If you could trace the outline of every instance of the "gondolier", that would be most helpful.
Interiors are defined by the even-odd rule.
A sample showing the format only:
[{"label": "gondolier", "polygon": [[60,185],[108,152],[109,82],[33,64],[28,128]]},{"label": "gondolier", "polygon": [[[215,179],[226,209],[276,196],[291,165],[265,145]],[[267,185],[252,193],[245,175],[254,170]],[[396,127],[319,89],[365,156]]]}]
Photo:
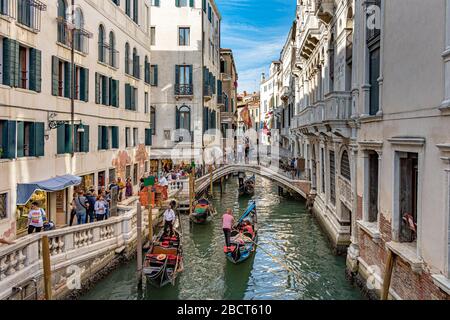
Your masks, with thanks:
[{"label": "gondolier", "polygon": [[230,246],[231,231],[233,226],[235,222],[232,212],[232,211],[229,207],[223,216],[223,230],[225,238],[226,250],[227,253]]},{"label": "gondolier", "polygon": [[[173,226],[176,216],[174,210],[174,205],[172,201],[164,213],[164,233],[169,235],[169,236],[173,235]],[[170,229],[170,234],[167,233],[167,229]]]}]

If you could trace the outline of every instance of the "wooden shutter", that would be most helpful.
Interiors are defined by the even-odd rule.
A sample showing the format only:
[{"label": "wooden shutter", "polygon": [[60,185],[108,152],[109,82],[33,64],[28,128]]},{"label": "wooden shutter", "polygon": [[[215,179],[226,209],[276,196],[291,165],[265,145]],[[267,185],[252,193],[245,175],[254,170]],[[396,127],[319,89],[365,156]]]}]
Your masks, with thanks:
[{"label": "wooden shutter", "polygon": [[18,121],[17,124],[17,158],[24,157],[24,122],[20,121]]},{"label": "wooden shutter", "polygon": [[103,134],[102,126],[98,126],[98,150],[103,150],[103,143],[102,132]]},{"label": "wooden shutter", "polygon": [[96,104],[100,104],[100,76],[96,71],[95,76],[95,102]]},{"label": "wooden shutter", "polygon": [[44,138],[45,132],[44,127],[44,123],[38,122],[34,124],[34,138],[35,154],[33,154],[37,157],[41,157],[44,156],[45,152],[45,136]]},{"label": "wooden shutter", "polygon": [[113,81],[115,84],[115,95],[116,99],[115,104],[116,107],[119,107],[120,101],[120,89],[119,80],[115,80]]},{"label": "wooden shutter", "polygon": [[83,136],[83,142],[81,150],[83,152],[89,152],[90,134],[90,129],[88,125],[84,125],[84,131],[85,129]]},{"label": "wooden shutter", "polygon": [[17,142],[16,133],[17,125],[16,121],[8,121],[7,124],[7,136],[5,140],[6,140],[6,147],[5,158],[12,159],[16,158],[16,140]]},{"label": "wooden shutter", "polygon": [[89,70],[85,68],[81,68],[80,71],[80,100],[87,102],[88,102],[89,92]]},{"label": "wooden shutter", "polygon": [[52,56],[52,95],[57,96],[58,96],[59,90],[59,60],[56,56]]},{"label": "wooden shutter", "polygon": [[154,86],[158,86],[158,65],[155,65],[154,68],[154,74],[153,78]]},{"label": "wooden shutter", "polygon": [[191,64],[189,67],[189,84],[192,85],[193,85],[193,67]]},{"label": "wooden shutter", "polygon": [[103,149],[108,150],[109,148],[109,143],[108,128],[107,126],[103,126],[102,129],[102,141]]},{"label": "wooden shutter", "polygon": [[65,152],[63,153],[72,153],[73,147],[73,135],[72,137],[73,131],[73,125],[66,124],[65,127],[65,139],[64,143],[65,147]]},{"label": "wooden shutter", "polygon": [[65,125],[61,126],[60,125],[57,129],[57,154],[64,154],[65,152],[65,136],[66,132],[65,129]]},{"label": "wooden shutter", "polygon": [[180,127],[180,113],[178,107],[176,107],[176,129],[179,129]]},{"label": "wooden shutter", "polygon": [[71,63],[65,62],[64,65],[64,97],[69,98],[71,98],[72,90],[72,68]]},{"label": "wooden shutter", "polygon": [[6,38],[4,38],[3,43],[3,84],[13,87],[17,87],[19,79],[18,77],[19,69],[18,63],[19,63],[18,55],[19,47],[18,43],[14,40]]},{"label": "wooden shutter", "polygon": [[112,148],[114,149],[118,149],[119,147],[119,141],[118,132],[119,134],[118,128],[117,126],[113,126],[112,128],[111,126],[112,136]]},{"label": "wooden shutter", "polygon": [[190,0],[190,7],[194,7],[194,0]]},{"label": "wooden shutter", "polygon": [[42,56],[41,51],[33,48],[31,48],[30,51],[30,67],[29,86],[30,90],[36,91],[37,92],[41,92],[41,62]]},{"label": "wooden shutter", "polygon": [[180,0],[175,0],[175,3],[176,7],[180,7]]},{"label": "wooden shutter", "polygon": [[131,107],[131,86],[129,84],[125,84],[125,109],[129,110]]}]

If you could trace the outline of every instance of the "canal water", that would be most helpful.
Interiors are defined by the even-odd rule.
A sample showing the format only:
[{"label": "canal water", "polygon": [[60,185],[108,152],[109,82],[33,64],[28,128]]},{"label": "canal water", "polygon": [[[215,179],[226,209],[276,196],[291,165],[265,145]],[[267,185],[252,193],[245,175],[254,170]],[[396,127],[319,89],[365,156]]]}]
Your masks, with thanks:
[{"label": "canal water", "polygon": [[[268,180],[257,178],[257,184],[254,198],[257,202],[260,246],[251,260],[239,265],[234,265],[227,261],[223,252],[224,239],[221,227],[221,214],[217,216],[213,222],[207,225],[192,225],[187,216],[182,216],[182,222],[184,258],[184,270],[178,279],[176,285],[158,289],[148,286],[141,290],[137,289],[135,274],[136,261],[120,267],[100,282],[81,299],[149,300],[176,299],[228,299],[276,299],[295,300],[299,299],[318,300],[322,299],[335,300],[364,299],[359,291],[345,279],[345,258],[333,255],[327,239],[312,216],[306,212],[304,203],[279,197],[277,186]],[[214,189],[214,203],[219,213],[233,207],[236,219],[246,208],[250,198],[239,198],[236,178],[229,178],[221,196],[219,186]],[[283,261],[283,265],[274,260]]]}]

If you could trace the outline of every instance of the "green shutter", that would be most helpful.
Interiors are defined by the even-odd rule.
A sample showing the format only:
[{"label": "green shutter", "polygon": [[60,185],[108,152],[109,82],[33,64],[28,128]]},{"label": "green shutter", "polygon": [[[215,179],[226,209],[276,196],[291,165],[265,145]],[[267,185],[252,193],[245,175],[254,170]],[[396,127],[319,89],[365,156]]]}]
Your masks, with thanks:
[{"label": "green shutter", "polygon": [[12,48],[12,56],[14,59],[13,65],[14,67],[14,87],[19,87],[20,77],[19,57],[19,53],[20,49],[19,44],[16,40]]},{"label": "green shutter", "polygon": [[3,84],[13,87],[17,87],[19,80],[18,75],[19,69],[18,65],[19,61],[19,47],[18,43],[14,40],[6,38],[4,38],[3,43]]},{"label": "green shutter", "polygon": [[104,77],[105,76],[100,76],[101,88],[101,104],[106,105],[108,105],[108,100],[109,102],[108,95],[108,87],[109,83],[108,78]]},{"label": "green shutter", "polygon": [[59,60],[56,56],[52,56],[52,95],[57,96],[58,96],[59,90]]},{"label": "green shutter", "polygon": [[95,76],[95,102],[96,104],[100,104],[100,76],[96,71]]},{"label": "green shutter", "polygon": [[206,0],[203,0],[203,10],[206,14]]},{"label": "green shutter", "polygon": [[112,128],[111,126],[112,136],[112,148],[114,149],[118,149],[119,147],[118,132],[118,128],[117,126],[113,126]]},{"label": "green shutter", "polygon": [[37,92],[41,92],[41,63],[42,56],[41,51],[33,48],[31,48],[30,51],[30,69],[29,84],[30,90],[36,91]]},{"label": "green shutter", "polygon": [[73,147],[73,138],[72,140],[73,134],[73,125],[66,124],[65,127],[65,134],[64,149],[64,153],[72,153]]},{"label": "green shutter", "polygon": [[120,105],[120,97],[119,99],[120,89],[119,80],[113,80],[113,81],[115,85],[115,102],[114,106],[117,107],[121,106]]},{"label": "green shutter", "polygon": [[180,7],[180,0],[175,0],[175,3],[176,7]]},{"label": "green shutter", "polygon": [[125,84],[125,109],[129,110],[131,107],[131,86],[129,84]]},{"label": "green shutter", "polygon": [[85,68],[81,68],[80,71],[80,100],[83,101],[88,102],[89,92],[89,70]]},{"label": "green shutter", "polygon": [[6,132],[7,130],[7,136],[5,140],[6,144],[6,149],[4,152],[4,157],[9,159],[13,159],[16,158],[16,142],[17,140],[16,135],[16,131],[17,125],[16,121],[8,121],[7,123],[7,127]]},{"label": "green shutter", "polygon": [[98,150],[103,150],[103,143],[102,132],[103,134],[102,126],[98,126]]},{"label": "green shutter", "polygon": [[64,97],[69,98],[71,98],[72,84],[72,67],[71,63],[65,62],[64,65]]},{"label": "green shutter", "polygon": [[189,78],[190,80],[189,84],[192,85],[193,83],[193,67],[191,64],[189,67]]},{"label": "green shutter", "polygon": [[190,7],[194,7],[194,0],[190,0]]},{"label": "green shutter", "polygon": [[44,127],[44,123],[38,122],[34,124],[34,138],[35,154],[33,154],[37,157],[41,157],[44,156],[45,152],[45,136],[44,138],[45,132]]},{"label": "green shutter", "polygon": [[104,150],[108,150],[110,148],[109,143],[108,128],[107,126],[103,126],[102,129],[102,145]]},{"label": "green shutter", "polygon": [[57,127],[57,154],[64,154],[65,152],[65,136],[66,132],[65,129],[65,125],[64,125]]},{"label": "green shutter", "polygon": [[24,157],[24,122],[20,121],[18,121],[17,124],[17,158]]},{"label": "green shutter", "polygon": [[36,136],[35,127],[36,129],[35,123],[29,123],[30,126],[29,131],[29,138],[28,142],[29,142],[28,148],[29,152],[29,156],[36,156]]},{"label": "green shutter", "polygon": [[180,127],[180,113],[178,107],[176,107],[176,129],[179,129]]},{"label": "green shutter", "polygon": [[83,136],[83,143],[81,151],[84,152],[89,152],[90,133],[89,127],[88,125],[84,125],[84,131],[85,129]]},{"label": "green shutter", "polygon": [[176,65],[175,68],[175,84],[178,85],[179,85],[179,73],[180,75],[179,65]]},{"label": "green shutter", "polygon": [[110,95],[109,105],[114,106],[116,106],[116,95],[115,82],[113,78],[109,78],[109,87]]},{"label": "green shutter", "polygon": [[155,65],[154,68],[154,76],[153,83],[154,81],[154,86],[158,86],[158,65]]}]

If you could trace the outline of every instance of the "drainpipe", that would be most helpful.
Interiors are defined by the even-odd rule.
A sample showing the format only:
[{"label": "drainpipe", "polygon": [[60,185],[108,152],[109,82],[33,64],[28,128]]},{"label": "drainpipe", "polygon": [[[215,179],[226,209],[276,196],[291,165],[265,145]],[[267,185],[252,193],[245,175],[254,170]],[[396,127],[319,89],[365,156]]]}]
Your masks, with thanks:
[{"label": "drainpipe", "polygon": [[205,169],[205,164],[204,153],[205,149],[204,140],[204,133],[203,131],[205,118],[204,120],[204,46],[205,42],[204,33],[204,11],[202,7],[200,8],[201,16],[201,34],[202,38],[201,59],[201,112],[201,120],[202,118],[201,128],[202,154],[201,153],[202,159],[202,171],[206,170]]},{"label": "drainpipe", "polygon": [[75,15],[74,17],[75,11],[74,7],[75,5],[75,0],[71,0],[71,11],[72,19],[71,23],[73,24],[73,27],[71,31],[71,64],[72,74],[71,85],[72,83],[71,90],[71,123],[72,127],[71,130],[72,140],[71,157],[73,158],[74,157],[75,149],[75,119],[74,121],[75,115],[74,97],[75,93],[75,71],[74,57],[75,51],[74,47],[75,25]]}]

